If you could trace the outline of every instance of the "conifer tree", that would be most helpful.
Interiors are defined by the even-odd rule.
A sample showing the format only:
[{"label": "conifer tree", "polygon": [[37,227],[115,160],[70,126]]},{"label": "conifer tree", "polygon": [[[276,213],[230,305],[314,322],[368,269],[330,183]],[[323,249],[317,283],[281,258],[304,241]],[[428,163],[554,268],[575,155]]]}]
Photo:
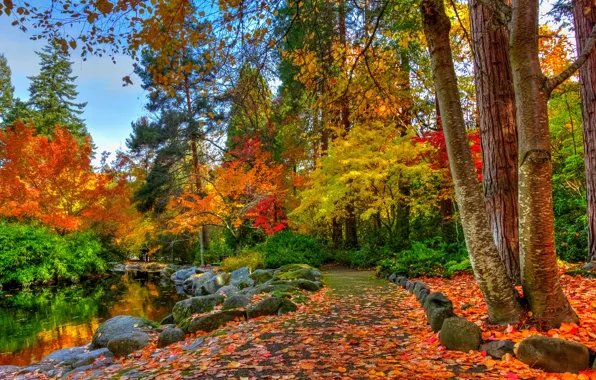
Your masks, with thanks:
[{"label": "conifer tree", "polygon": [[4,120],[7,114],[13,105],[14,87],[11,81],[11,70],[4,55],[0,53],[0,120]]},{"label": "conifer tree", "polygon": [[40,73],[36,76],[28,77],[31,82],[29,89],[29,105],[35,112],[33,118],[38,133],[45,135],[51,135],[56,125],[63,126],[76,136],[78,140],[83,140],[88,134],[84,122],[80,117],[87,103],[76,103],[78,92],[74,83],[77,77],[72,75],[72,63],[69,59],[69,55],[56,43],[51,43],[36,53],[40,58]]}]

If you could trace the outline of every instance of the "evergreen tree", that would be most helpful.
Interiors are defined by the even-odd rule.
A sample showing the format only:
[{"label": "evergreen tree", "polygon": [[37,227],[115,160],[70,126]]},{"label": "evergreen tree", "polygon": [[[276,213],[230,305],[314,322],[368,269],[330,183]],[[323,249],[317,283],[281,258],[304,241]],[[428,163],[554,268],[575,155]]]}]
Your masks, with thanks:
[{"label": "evergreen tree", "polygon": [[84,122],[80,117],[86,104],[75,102],[78,95],[74,82],[77,76],[71,76],[72,70],[72,63],[67,52],[63,51],[57,43],[51,43],[36,53],[40,58],[40,73],[36,76],[28,77],[31,81],[29,89],[29,105],[35,112],[33,117],[38,133],[50,136],[56,125],[64,126],[80,140],[88,135]]},{"label": "evergreen tree", "polygon": [[4,55],[0,53],[0,119],[3,120],[5,119],[7,114],[13,105],[14,86],[12,86],[11,77],[11,70]]}]

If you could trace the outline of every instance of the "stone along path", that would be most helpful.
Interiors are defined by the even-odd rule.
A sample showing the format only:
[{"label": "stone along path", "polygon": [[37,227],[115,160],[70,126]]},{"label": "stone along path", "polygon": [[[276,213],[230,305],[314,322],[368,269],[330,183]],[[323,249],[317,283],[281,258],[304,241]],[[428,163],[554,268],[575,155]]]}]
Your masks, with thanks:
[{"label": "stone along path", "polygon": [[164,379],[181,378],[196,379],[253,379],[281,378],[296,379],[333,379],[386,378],[419,379],[464,378],[503,378],[504,373],[492,372],[477,363],[483,359],[480,353],[468,354],[445,351],[427,325],[423,310],[412,296],[397,286],[384,280],[375,279],[373,272],[361,272],[342,269],[333,269],[323,273],[328,288],[314,295],[294,313],[280,317],[268,317],[229,325],[224,329],[210,335],[193,338],[157,351],[149,350],[100,371],[81,373],[76,378],[141,378]]}]

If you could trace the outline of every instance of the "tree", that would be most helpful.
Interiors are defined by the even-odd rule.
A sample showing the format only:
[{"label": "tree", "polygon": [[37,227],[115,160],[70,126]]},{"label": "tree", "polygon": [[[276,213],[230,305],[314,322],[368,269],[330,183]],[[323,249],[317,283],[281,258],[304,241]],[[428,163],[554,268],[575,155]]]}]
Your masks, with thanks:
[{"label": "tree", "polygon": [[522,310],[518,295],[506,271],[492,237],[488,216],[480,190],[471,152],[468,143],[453,60],[449,41],[450,21],[446,14],[442,0],[426,0],[421,3],[420,10],[422,15],[424,31],[427,38],[436,89],[456,196],[461,214],[461,220],[468,249],[475,276],[488,307],[490,320],[494,323],[514,323],[519,320]]},{"label": "tree", "polygon": [[57,127],[50,137],[34,135],[34,128],[18,121],[13,125],[0,132],[0,159],[2,163],[0,170],[0,215],[6,217],[40,222],[61,233],[92,228],[102,224],[102,230],[109,234],[121,223],[129,203],[126,191],[126,180],[113,172],[95,173],[91,164],[92,147],[88,141],[81,145],[69,131],[64,128]]},{"label": "tree", "polygon": [[[585,64],[579,68],[579,73],[581,88],[584,152],[588,223],[588,257],[591,262],[596,262],[596,54],[592,53],[588,58]],[[584,0],[573,0],[573,7],[575,32],[578,55],[582,52],[588,44],[591,35],[596,24],[596,10],[592,2]]]},{"label": "tree", "polygon": [[0,53],[0,120],[4,120],[9,111],[12,107],[14,102],[13,95],[14,97],[14,86],[12,86],[11,75],[11,70],[4,55]]},{"label": "tree", "polygon": [[517,130],[515,122],[515,99],[509,60],[509,30],[495,21],[495,15],[490,7],[476,0],[470,0],[470,9],[471,33],[474,57],[474,67],[479,124],[481,133],[484,198],[496,245],[509,276],[515,283],[520,284],[517,185],[518,180],[517,169]]},{"label": "tree", "polygon": [[66,127],[83,144],[88,134],[84,122],[80,117],[87,103],[76,103],[78,93],[74,82],[77,77],[72,76],[72,63],[67,52],[55,42],[44,47],[41,52],[36,52],[40,59],[40,74],[30,77],[29,98],[28,104],[34,112],[33,119],[38,133],[48,136],[52,134],[56,125]]}]

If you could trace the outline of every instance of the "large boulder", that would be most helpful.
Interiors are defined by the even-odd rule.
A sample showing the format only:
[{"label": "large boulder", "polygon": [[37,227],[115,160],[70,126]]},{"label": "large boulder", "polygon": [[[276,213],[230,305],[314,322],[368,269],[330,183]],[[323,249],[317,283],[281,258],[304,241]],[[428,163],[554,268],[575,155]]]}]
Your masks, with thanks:
[{"label": "large boulder", "polygon": [[239,294],[237,295],[231,296],[227,298],[226,299],[223,304],[223,310],[235,309],[239,308],[243,308],[249,305],[250,303],[250,299],[243,295]]},{"label": "large boulder", "polygon": [[274,270],[266,269],[259,269],[254,271],[248,276],[254,281],[255,285],[259,285],[264,283],[272,279],[274,275]]},{"label": "large boulder", "polygon": [[265,299],[258,303],[248,308],[246,312],[249,319],[256,318],[262,316],[275,315],[279,315],[294,311],[296,310],[296,305],[289,300],[285,298],[277,297],[271,297]]},{"label": "large boulder", "polygon": [[439,336],[441,345],[443,345],[446,349],[467,352],[473,350],[477,350],[482,342],[482,331],[477,325],[461,317],[452,317],[444,320]]},{"label": "large boulder", "polygon": [[180,266],[179,265],[171,264],[166,264],[161,270],[161,276],[166,277],[164,278],[169,278],[180,269]]},{"label": "large boulder", "polygon": [[287,281],[288,285],[293,286],[300,289],[315,292],[313,291],[317,291],[321,288],[322,284],[320,282],[316,282],[303,279],[299,279],[295,280]]},{"label": "large boulder", "polygon": [[215,330],[229,322],[236,320],[244,320],[246,319],[244,311],[240,310],[226,310],[224,311],[218,312],[196,318],[194,318],[189,322],[187,330],[190,334],[198,331],[210,332]]},{"label": "large boulder", "polygon": [[441,328],[445,319],[450,318],[455,316],[452,303],[443,293],[438,292],[434,292],[425,297],[423,307],[426,313],[428,322],[433,332],[438,332]]},{"label": "large boulder", "polygon": [[91,349],[107,347],[109,341],[115,338],[143,330],[144,329],[158,327],[155,322],[145,319],[137,317],[123,315],[114,317],[106,321],[98,327],[98,328],[94,333],[91,344]]},{"label": "large boulder", "polygon": [[548,372],[561,373],[569,372],[574,373],[587,369],[589,365],[590,353],[588,348],[581,344],[571,341],[543,336],[536,335],[527,338],[519,343],[516,354],[517,359],[525,363],[534,368],[538,368]]},{"label": "large boulder", "polygon": [[312,281],[318,280],[314,270],[306,268],[302,268],[293,271],[280,273],[275,276],[275,278],[285,280],[291,280],[302,279]]},{"label": "large boulder", "polygon": [[501,360],[505,354],[509,354],[514,355],[514,349],[515,343],[511,341],[507,340],[495,340],[484,344],[480,346],[480,351],[484,351],[493,358]]},{"label": "large boulder", "polygon": [[314,268],[307,264],[287,264],[280,267],[274,272],[278,273],[282,273],[289,272],[301,269],[314,269]]},{"label": "large boulder", "polygon": [[170,327],[162,331],[158,338],[158,342],[157,344],[158,348],[162,348],[174,343],[184,340],[186,335],[182,329],[174,327]]},{"label": "large boulder", "polygon": [[230,276],[228,273],[224,272],[216,275],[208,280],[201,286],[201,290],[202,294],[206,295],[211,294],[215,294],[219,289],[228,284]]},{"label": "large boulder", "polygon": [[172,311],[173,318],[176,323],[179,323],[193,314],[198,313],[206,313],[212,311],[214,307],[224,302],[225,297],[218,295],[210,295],[206,296],[199,296],[180,301],[176,303]]},{"label": "large boulder", "polygon": [[126,356],[135,351],[139,350],[143,348],[149,344],[149,335],[143,332],[134,331],[128,334],[122,335],[116,338],[112,339],[108,342],[107,347],[116,357],[122,356]]}]

